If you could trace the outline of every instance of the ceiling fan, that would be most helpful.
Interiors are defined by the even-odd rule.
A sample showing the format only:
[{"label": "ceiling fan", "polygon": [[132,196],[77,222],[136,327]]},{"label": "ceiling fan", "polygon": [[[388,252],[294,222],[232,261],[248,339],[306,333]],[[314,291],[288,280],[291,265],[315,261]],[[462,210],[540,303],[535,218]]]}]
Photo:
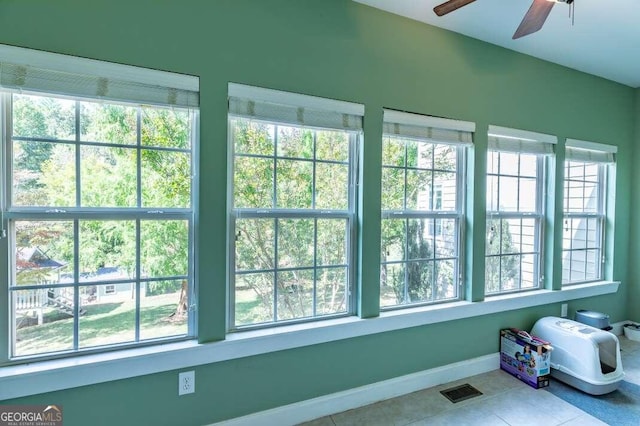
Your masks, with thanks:
[{"label": "ceiling fan", "polygon": [[[534,0],[524,17],[512,38],[515,39],[534,33],[541,29],[555,3],[561,2],[562,3],[572,4],[574,0]],[[476,0],[449,0],[437,6],[433,9],[437,16],[441,16],[445,15],[471,3]]]}]

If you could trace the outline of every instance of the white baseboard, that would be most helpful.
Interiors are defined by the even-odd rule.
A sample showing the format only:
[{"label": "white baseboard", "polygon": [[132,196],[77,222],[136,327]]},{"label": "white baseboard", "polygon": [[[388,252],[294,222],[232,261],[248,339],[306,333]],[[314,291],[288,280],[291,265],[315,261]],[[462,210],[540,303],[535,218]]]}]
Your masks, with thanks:
[{"label": "white baseboard", "polygon": [[228,420],[215,424],[227,426],[252,426],[256,425],[269,426],[293,425],[340,412],[360,407],[383,400],[399,396],[427,388],[498,369],[499,365],[499,353],[488,355],[427,370],[335,393]]}]

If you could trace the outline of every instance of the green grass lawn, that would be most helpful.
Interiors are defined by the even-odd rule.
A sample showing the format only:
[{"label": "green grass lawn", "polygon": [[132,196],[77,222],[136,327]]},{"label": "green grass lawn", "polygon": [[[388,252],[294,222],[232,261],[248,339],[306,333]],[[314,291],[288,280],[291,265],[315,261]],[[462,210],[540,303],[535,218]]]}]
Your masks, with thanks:
[{"label": "green grass lawn", "polygon": [[[85,348],[120,343],[133,342],[135,338],[135,300],[126,300],[84,305],[86,314],[79,317],[79,348]],[[73,318],[63,315],[51,308],[47,308],[43,314],[44,320],[43,325],[33,325],[19,328],[16,333],[15,355],[19,356],[73,349]],[[175,311],[179,298],[179,292],[142,298],[140,305],[140,340],[187,334],[186,317],[178,319],[168,317]]]}]

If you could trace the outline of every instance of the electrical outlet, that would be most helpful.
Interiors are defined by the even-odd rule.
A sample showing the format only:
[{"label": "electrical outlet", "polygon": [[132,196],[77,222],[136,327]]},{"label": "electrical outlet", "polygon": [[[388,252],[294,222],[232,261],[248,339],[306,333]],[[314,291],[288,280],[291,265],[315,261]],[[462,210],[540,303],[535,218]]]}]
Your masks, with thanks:
[{"label": "electrical outlet", "polygon": [[179,373],[178,393],[179,397],[181,395],[190,394],[195,392],[195,371],[188,371]]},{"label": "electrical outlet", "polygon": [[561,305],[561,317],[567,317],[568,313],[568,304],[565,303]]}]

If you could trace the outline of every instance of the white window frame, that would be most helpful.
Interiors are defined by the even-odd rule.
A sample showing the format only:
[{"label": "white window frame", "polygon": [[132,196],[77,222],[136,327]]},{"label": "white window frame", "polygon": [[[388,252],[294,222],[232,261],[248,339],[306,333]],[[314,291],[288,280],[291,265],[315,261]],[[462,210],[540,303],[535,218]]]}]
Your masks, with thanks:
[{"label": "white window frame", "polygon": [[[199,79],[191,76],[8,46],[0,45],[0,110],[2,133],[1,169],[3,181],[0,200],[1,224],[0,251],[9,254],[2,262],[7,265],[7,279],[0,289],[10,295],[14,290],[28,290],[37,286],[17,286],[15,282],[15,222],[20,221],[65,221],[74,224],[74,277],[71,283],[46,285],[53,288],[69,287],[74,289],[73,325],[73,347],[69,350],[14,356],[15,331],[13,297],[8,297],[9,326],[8,341],[0,343],[0,365],[35,360],[43,360],[191,339],[196,335],[195,292],[195,220],[198,188],[197,182]],[[76,174],[76,206],[62,207],[13,205],[12,93],[75,100],[76,140],[44,140],[53,143],[65,143],[75,146],[77,167],[80,146],[125,147],[138,151],[157,148],[144,146],[140,143],[140,107],[176,108],[188,110],[191,117],[191,140],[189,149],[158,148],[164,150],[188,153],[191,166],[191,193],[189,206],[185,208],[150,209],[141,205],[141,160],[137,165],[137,206],[124,208],[106,207],[81,207],[79,203],[81,186],[79,168]],[[133,220],[139,230],[141,220],[183,220],[188,222],[188,262],[186,275],[143,278],[140,273],[140,234],[136,232],[136,267],[138,272],[135,278],[123,280],[135,284],[136,299],[135,336],[134,341],[97,347],[83,347],[79,345],[78,326],[80,306],[80,291],[81,287],[108,284],[102,281],[85,282],[80,279],[78,268],[78,223],[83,220]],[[189,307],[187,333],[183,335],[141,340],[140,335],[140,292],[150,281],[187,279]],[[133,145],[81,141],[78,123],[80,102],[103,102],[111,104],[122,104],[138,109],[137,142]],[[26,142],[42,139],[37,137],[18,138]]]},{"label": "white window frame", "polygon": [[[604,280],[605,244],[606,213],[607,209],[606,205],[608,186],[607,177],[609,169],[609,165],[615,163],[615,154],[618,149],[614,146],[573,139],[567,139],[566,146],[564,167],[565,171],[563,186],[563,233],[573,230],[572,224],[576,221],[588,222],[595,221],[596,225],[595,233],[596,241],[593,247],[588,246],[588,238],[585,237],[585,247],[573,248],[573,238],[570,239],[570,248],[565,248],[563,237],[562,260],[562,286],[568,286]],[[595,212],[569,212],[568,207],[569,202],[567,185],[570,181],[577,182],[568,176],[568,168],[573,165],[580,165],[584,167],[591,165],[597,167],[597,196]],[[572,258],[573,253],[578,251],[596,251],[595,262],[595,276],[588,278],[586,262],[584,274],[577,278],[573,278]],[[566,267],[569,274],[564,273]],[[581,180],[579,182],[584,184],[585,182]],[[589,259],[585,257],[585,262]]]},{"label": "white window frame", "polygon": [[[381,306],[381,311],[456,301],[464,297],[462,289],[463,275],[463,241],[465,197],[464,185],[466,173],[466,148],[472,145],[472,134],[475,130],[474,123],[385,109],[383,128],[383,145],[386,138],[393,138],[400,141],[409,141],[437,146],[453,146],[456,151],[456,204],[454,210],[434,210],[434,204],[437,198],[435,182],[429,196],[429,209],[410,209],[406,207],[407,170],[428,170],[432,172],[439,172],[436,168],[409,167],[406,163],[402,166],[394,165],[382,165],[382,170],[389,169],[403,170],[404,179],[403,209],[381,209],[381,221],[402,219],[405,224],[405,245],[409,243],[406,237],[409,219],[434,220],[434,239],[442,232],[442,219],[454,219],[455,253],[449,257],[437,257],[435,250],[432,259],[412,260],[404,258],[400,260],[382,261],[380,286],[383,284],[382,272],[387,265],[404,265],[404,299],[401,303],[387,306]],[[408,263],[425,262],[435,263],[439,261],[454,261],[453,281],[454,296],[446,298],[436,298],[435,282],[430,283],[432,297],[428,300],[410,301],[408,293]],[[406,246],[403,253],[409,253]],[[405,159],[407,150],[405,143]]]},{"label": "white window frame", "polygon": [[[351,103],[233,83],[229,83],[229,123],[228,139],[229,153],[228,204],[229,208],[228,235],[229,246],[228,325],[228,332],[264,328],[350,316],[354,314],[356,305],[355,288],[356,216],[358,148],[361,141],[364,106]],[[343,130],[349,133],[348,186],[348,206],[345,211],[316,208],[306,209],[292,209],[278,208],[274,199],[272,208],[236,208],[234,197],[234,165],[237,157],[255,157],[259,155],[236,154],[231,122],[238,119],[259,122],[274,126],[295,127],[308,130]],[[347,220],[347,263],[336,267],[345,267],[347,272],[346,299],[344,312],[320,314],[316,311],[314,279],[313,313],[309,316],[287,319],[278,319],[278,272],[288,270],[279,268],[277,262],[273,269],[237,271],[235,258],[237,237],[236,221],[242,219],[274,219],[277,234],[279,219],[310,219],[314,221],[331,218]],[[235,317],[236,301],[236,276],[247,273],[274,273],[273,304],[273,316],[271,321],[247,324],[238,324]],[[277,152],[278,139],[277,130],[274,135],[274,153],[263,157],[274,161],[274,171],[277,160],[290,157],[280,157]],[[315,255],[312,267],[292,269],[311,271],[315,278],[319,269],[327,267],[318,265]],[[316,165],[325,161],[315,158],[315,149],[313,158],[305,160],[313,164],[314,174]],[[274,173],[274,198],[277,191]],[[317,235],[313,235],[315,248],[317,245]],[[315,183],[311,199],[315,199]],[[276,239],[275,255],[276,260],[278,243]]]},{"label": "white window frame", "polygon": [[[544,234],[544,216],[546,188],[545,165],[547,156],[553,154],[554,146],[558,139],[554,136],[535,132],[490,125],[488,132],[487,162],[491,154],[504,152],[518,155],[518,175],[507,175],[500,173],[499,163],[497,173],[491,173],[487,166],[487,177],[494,176],[497,180],[497,193],[500,194],[500,177],[520,178],[520,154],[536,155],[536,179],[535,212],[506,211],[499,208],[500,201],[487,199],[487,234],[493,231],[488,227],[491,221],[497,220],[500,225],[500,241],[502,230],[502,223],[506,220],[533,220],[535,225],[534,248],[532,252],[514,251],[507,253],[502,253],[502,246],[496,254],[485,254],[485,269],[488,258],[497,258],[501,261],[504,256],[525,255],[532,255],[536,257],[534,264],[533,279],[534,286],[522,288],[522,257],[520,257],[519,272],[519,279],[514,288],[502,289],[502,266],[499,267],[499,287],[497,291],[488,292],[485,273],[485,296],[492,296],[540,289],[543,284],[543,276],[544,252],[543,248]],[[491,205],[495,201],[498,209],[492,209]],[[487,195],[491,189],[487,182]],[[515,199],[520,200],[519,191]]]}]

